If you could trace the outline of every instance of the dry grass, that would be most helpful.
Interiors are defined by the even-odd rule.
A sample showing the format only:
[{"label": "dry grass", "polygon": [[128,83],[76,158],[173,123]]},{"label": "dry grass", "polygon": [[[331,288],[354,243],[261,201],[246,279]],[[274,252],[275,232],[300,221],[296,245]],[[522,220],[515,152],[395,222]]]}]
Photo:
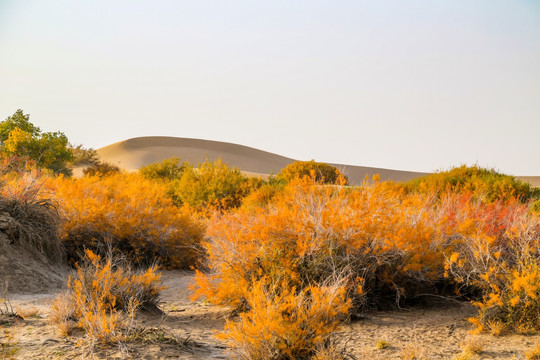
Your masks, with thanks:
[{"label": "dry grass", "polygon": [[401,350],[399,355],[401,360],[428,360],[428,358],[425,353],[425,351],[415,344],[409,343],[404,346]]},{"label": "dry grass", "polygon": [[103,259],[87,249],[83,264],[78,266],[76,274],[68,280],[69,291],[59,296],[54,303],[50,321],[57,326],[59,334],[67,337],[76,327],[82,330],[87,334],[88,344],[91,350],[97,344],[123,344],[136,332],[135,315],[139,309],[144,308],[156,307],[159,299],[159,292],[165,288],[161,285],[161,275],[155,267],[142,271],[135,271],[123,260]]},{"label": "dry grass", "polygon": [[464,352],[472,353],[474,354],[478,354],[482,352],[484,348],[485,344],[485,342],[481,337],[477,336],[471,336],[467,338],[461,343],[461,347]]},{"label": "dry grass", "polygon": [[31,307],[24,308],[16,307],[15,310],[16,314],[22,318],[24,320],[31,318],[35,318],[40,316],[39,311],[40,313],[40,310],[33,306],[29,306]]},{"label": "dry grass", "polygon": [[28,174],[26,176],[15,178],[3,178],[3,187],[0,192],[0,215],[4,215],[8,223],[4,224],[4,231],[13,243],[37,255],[44,255],[54,263],[62,263],[65,258],[64,248],[58,234],[60,219],[55,203],[50,200],[42,198],[42,189],[43,181],[38,175]]}]

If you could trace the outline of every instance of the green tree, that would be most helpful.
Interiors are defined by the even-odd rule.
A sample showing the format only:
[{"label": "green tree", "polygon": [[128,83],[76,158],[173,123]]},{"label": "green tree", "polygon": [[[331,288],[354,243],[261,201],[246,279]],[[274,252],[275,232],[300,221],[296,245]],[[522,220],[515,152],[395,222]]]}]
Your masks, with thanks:
[{"label": "green tree", "polygon": [[48,169],[55,173],[59,173],[70,175],[72,170],[67,165],[74,159],[73,154],[69,147],[69,143],[67,137],[61,132],[42,132],[40,128],[29,122],[29,115],[25,115],[20,109],[4,121],[0,123],[0,143],[2,156],[10,158],[27,159],[32,160],[38,167]]},{"label": "green tree", "polygon": [[17,128],[29,134],[33,137],[38,137],[41,133],[41,129],[29,122],[29,114],[25,115],[21,109],[19,109],[11,116],[10,116],[4,121],[0,123],[0,142],[3,143],[8,139],[11,132]]}]

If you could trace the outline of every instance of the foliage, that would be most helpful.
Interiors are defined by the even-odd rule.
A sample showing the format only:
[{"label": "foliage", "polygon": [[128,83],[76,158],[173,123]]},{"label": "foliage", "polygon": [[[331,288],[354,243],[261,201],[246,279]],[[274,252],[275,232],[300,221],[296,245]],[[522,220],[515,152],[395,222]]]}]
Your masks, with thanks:
[{"label": "foliage", "polygon": [[236,322],[228,321],[225,327],[225,332],[219,335],[233,350],[238,359],[254,360],[259,359],[310,359],[316,355],[316,351],[327,347],[333,333],[339,324],[339,317],[347,314],[351,303],[345,299],[347,290],[338,283],[327,286],[318,286],[308,287],[298,292],[286,284],[271,284],[264,278],[253,284],[246,299],[247,304],[250,310],[240,315],[240,320]]},{"label": "foliage", "polygon": [[251,192],[243,199],[242,204],[243,208],[265,207],[273,200],[273,198],[283,190],[285,186],[285,183],[271,179],[268,181],[264,182],[257,188]]},{"label": "foliage", "polygon": [[203,243],[212,273],[207,275],[197,274],[197,293],[213,302],[239,306],[245,298],[253,281],[264,276],[274,281],[287,280],[299,289],[318,283],[322,283],[338,274],[347,278],[348,295],[353,301],[353,307],[360,308],[366,305],[377,306],[400,301],[424,290],[443,278],[443,258],[436,236],[435,226],[427,221],[430,216],[422,211],[433,200],[417,195],[405,197],[393,184],[380,183],[355,189],[322,186],[308,178],[293,180],[268,206],[251,209],[243,208],[236,212],[212,219],[208,228],[209,241]]},{"label": "foliage", "polygon": [[174,180],[180,178],[185,168],[189,164],[180,164],[180,159],[176,157],[171,157],[160,162],[154,163],[143,167],[138,171],[142,176],[148,179],[153,179]]},{"label": "foliage", "polygon": [[10,241],[24,249],[39,255],[43,255],[53,262],[58,263],[64,261],[64,247],[58,235],[60,220],[56,205],[52,200],[48,198],[42,187],[45,180],[36,170],[21,176],[13,174],[4,175],[0,180],[3,184],[0,193],[0,215],[3,215],[3,232],[8,235]]},{"label": "foliage", "polygon": [[76,265],[76,274],[68,280],[69,292],[57,298],[53,306],[51,321],[56,324],[64,335],[68,335],[73,328],[79,328],[85,331],[87,335],[93,342],[104,343],[116,343],[126,340],[132,327],[136,311],[142,307],[157,306],[160,292],[165,288],[161,285],[161,275],[154,266],[144,271],[133,271],[125,261],[117,261],[112,258],[103,259],[89,250],[86,250],[82,265]]},{"label": "foliage", "polygon": [[534,189],[527,183],[517,180],[512,176],[506,175],[499,173],[493,169],[487,169],[476,166],[468,166],[464,165],[447,171],[442,171],[410,181],[403,186],[409,191],[442,194],[446,192],[467,192],[471,193],[475,196],[482,196],[485,200],[490,201],[515,198],[516,197],[524,201],[540,196],[538,189]]},{"label": "foliage", "polygon": [[23,159],[28,158],[34,160],[39,167],[48,169],[55,173],[59,173],[70,175],[71,171],[68,166],[68,163],[73,160],[73,154],[69,148],[69,144],[66,136],[60,132],[42,132],[40,129],[29,122],[29,115],[25,115],[19,108],[15,113],[0,124],[0,138],[2,155],[6,157],[17,156]]},{"label": "foliage", "polygon": [[96,176],[100,177],[109,176],[120,173],[121,169],[117,166],[113,164],[107,162],[99,161],[99,162],[88,167],[83,170],[83,176]]},{"label": "foliage", "polygon": [[89,176],[79,179],[71,179],[59,177],[50,180],[47,184],[54,195],[64,220],[59,233],[65,244],[69,258],[73,261],[78,260],[79,254],[86,248],[91,249],[99,254],[104,254],[109,246],[128,257],[136,264],[147,265],[157,260],[166,267],[175,268],[188,268],[196,263],[199,256],[197,249],[204,232],[203,226],[184,210],[176,208],[171,200],[163,195],[166,191],[166,185],[147,180],[136,174],[117,174],[102,178]]},{"label": "foliage", "polygon": [[529,210],[529,205],[515,198],[487,201],[485,196],[465,191],[449,191],[438,194],[405,191],[401,185],[384,182],[366,183],[362,186],[353,188],[321,185],[309,178],[295,179],[263,205],[249,206],[213,217],[208,224],[207,240],[203,243],[210,272],[196,274],[195,296],[203,296],[213,303],[230,305],[249,312],[252,290],[262,279],[271,284],[288,284],[281,292],[293,291],[297,295],[308,289],[322,286],[332,279],[339,278],[352,309],[413,303],[426,294],[445,295],[464,295],[477,299],[474,303],[480,310],[477,324],[483,325],[500,322],[508,329],[520,332],[530,332],[538,329],[539,300],[539,274],[540,223],[538,215]]},{"label": "foliage", "polygon": [[528,360],[540,360],[540,342],[535,344],[535,346],[529,350],[525,352],[525,359]]},{"label": "foliage", "polygon": [[18,129],[28,134],[33,137],[37,137],[41,132],[40,128],[30,123],[29,118],[29,114],[25,115],[21,109],[19,109],[11,116],[10,116],[4,121],[0,123],[0,140],[3,144],[8,139],[10,134],[13,130]]},{"label": "foliage", "polygon": [[296,178],[309,177],[314,176],[316,181],[325,184],[332,184],[347,185],[348,180],[337,168],[326,163],[323,163],[312,161],[296,161],[290,164],[279,172],[277,178],[288,182]]},{"label": "foliage", "polygon": [[463,287],[473,287],[481,291],[481,298],[473,303],[479,310],[479,315],[471,320],[477,327],[478,332],[487,327],[496,335],[507,329],[523,333],[540,330],[540,222],[538,217],[529,213],[527,207],[514,199],[513,203],[500,202],[484,205],[478,202],[469,202],[463,207],[459,226],[449,235],[455,240],[452,245],[453,252],[446,258],[446,272]]},{"label": "foliage", "polygon": [[210,209],[225,210],[241,206],[242,201],[254,188],[258,186],[260,181],[256,179],[250,179],[245,176],[237,168],[231,168],[220,160],[213,162],[206,162],[198,165],[198,168],[186,165],[179,180],[173,182],[169,192],[176,204],[180,206],[186,204],[198,210],[206,210]]},{"label": "foliage", "polygon": [[74,146],[70,145],[70,149],[73,155],[73,166],[95,165],[99,164],[101,161],[99,156],[96,150],[91,148],[85,148],[81,145]]}]

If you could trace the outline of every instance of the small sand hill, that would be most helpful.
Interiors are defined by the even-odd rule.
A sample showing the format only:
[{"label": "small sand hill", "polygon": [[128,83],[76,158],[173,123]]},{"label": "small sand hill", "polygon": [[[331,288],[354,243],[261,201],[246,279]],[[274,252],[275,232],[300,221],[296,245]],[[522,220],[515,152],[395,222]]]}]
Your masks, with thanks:
[{"label": "small sand hill", "polygon": [[[260,175],[266,175],[275,174],[295,160],[290,158],[245,146],[230,143],[206,140],[171,137],[140,137],[126,140],[98,149],[98,153],[104,161],[110,162],[128,171],[133,171],[145,166],[174,156],[178,157],[183,161],[188,161],[195,164],[209,160],[213,161],[221,158],[224,162],[249,174]],[[337,164],[332,164],[348,176],[351,184],[360,184],[366,176],[379,174],[383,180],[403,181],[425,175],[425,173],[413,172]]]},{"label": "small sand hill", "polygon": [[103,160],[113,163],[126,170],[136,170],[142,167],[174,156],[178,157],[183,161],[188,161],[194,164],[202,163],[208,159],[212,161],[221,158],[225,163],[249,173],[264,174],[276,173],[295,160],[289,158],[245,146],[223,142],[194,139],[170,137],[141,137],[125,140],[96,150]]}]

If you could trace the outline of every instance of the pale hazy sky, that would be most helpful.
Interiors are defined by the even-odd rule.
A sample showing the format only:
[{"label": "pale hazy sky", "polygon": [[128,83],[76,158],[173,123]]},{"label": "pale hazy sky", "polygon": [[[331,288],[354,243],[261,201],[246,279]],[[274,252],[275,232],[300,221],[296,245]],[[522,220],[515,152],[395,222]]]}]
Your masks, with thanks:
[{"label": "pale hazy sky", "polygon": [[476,163],[516,175],[540,175],[540,0],[446,0],[391,1],[199,0],[127,0],[87,1],[0,0],[0,121],[21,107],[35,124],[47,131],[62,130],[73,143],[96,148],[136,136],[163,135],[226,141],[259,148],[293,158],[407,170],[430,171],[464,163]]}]

